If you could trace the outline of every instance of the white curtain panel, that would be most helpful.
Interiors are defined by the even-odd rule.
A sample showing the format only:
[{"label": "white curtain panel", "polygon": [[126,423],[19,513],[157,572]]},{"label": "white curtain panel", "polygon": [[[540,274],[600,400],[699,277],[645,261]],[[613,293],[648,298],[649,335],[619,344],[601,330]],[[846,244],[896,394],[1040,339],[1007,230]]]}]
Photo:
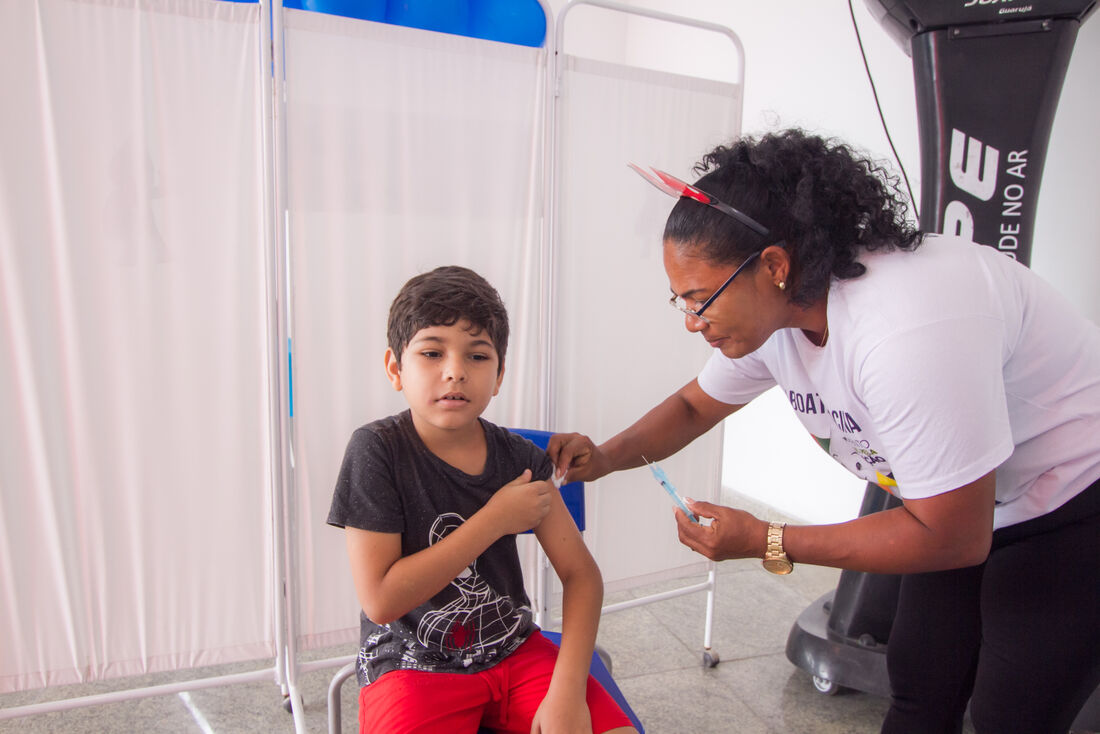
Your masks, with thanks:
[{"label": "white curtain panel", "polygon": [[[0,611],[0,691],[273,655],[273,641],[272,443],[270,253],[264,243],[258,7],[212,0],[41,0],[0,5],[0,90],[7,110],[0,133]],[[301,640],[306,646],[355,640],[358,610],[340,532],[323,524],[345,444],[354,427],[406,407],[382,375],[386,314],[395,292],[409,277],[441,264],[466,264],[484,275],[501,291],[513,321],[504,389],[486,416],[501,425],[543,427],[544,381],[552,376],[551,427],[607,438],[693,376],[707,355],[668,308],[659,245],[663,217],[672,203],[627,170],[628,160],[684,173],[709,145],[733,137],[739,128],[739,88],[571,59],[563,90],[560,245],[553,317],[544,311],[548,297],[543,212],[545,51],[292,10],[286,12],[290,331],[293,347],[293,529],[299,570],[290,587]],[[612,586],[697,570],[701,561],[677,543],[669,503],[648,474],[635,470],[590,486],[587,539]],[[720,443],[713,434],[664,464],[685,495],[717,497]]]},{"label": "white curtain panel", "polygon": [[[704,342],[684,329],[683,317],[667,305],[670,292],[662,264],[661,238],[664,222],[675,201],[658,191],[626,166],[630,162],[658,168],[692,181],[691,166],[709,149],[740,134],[741,87],[568,56],[563,80],[559,175],[560,188],[557,293],[554,316],[557,345],[554,369],[555,429],[584,432],[600,443],[623,429],[696,375],[710,353]],[[611,589],[701,570],[705,562],[678,542],[671,501],[645,467],[612,475],[587,487],[588,542]],[[661,464],[682,495],[705,501],[720,497],[721,431],[717,428]]]},{"label": "white curtain panel", "polygon": [[0,134],[0,692],[273,655],[269,428],[264,247],[262,239],[258,7],[204,0],[20,0],[0,3],[0,97],[4,98]]},{"label": "white curtain panel", "polygon": [[544,298],[540,270],[543,218],[542,128],[545,54],[543,50],[288,9],[286,16],[288,166],[294,378],[294,420],[299,626],[303,646],[357,640],[359,607],[351,581],[342,532],[325,524],[338,470],[350,435],[356,427],[407,408],[403,396],[393,391],[383,371],[388,306],[408,278],[441,265],[457,264],[475,269],[498,289],[509,311],[511,330],[503,388],[485,415],[500,425],[536,427],[546,334],[540,332],[539,308]]}]

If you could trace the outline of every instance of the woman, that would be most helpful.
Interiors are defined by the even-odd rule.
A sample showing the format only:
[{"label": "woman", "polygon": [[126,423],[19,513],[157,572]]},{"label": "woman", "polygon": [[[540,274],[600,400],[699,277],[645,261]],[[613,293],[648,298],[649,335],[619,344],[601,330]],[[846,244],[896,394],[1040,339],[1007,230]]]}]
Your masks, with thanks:
[{"label": "woman", "polygon": [[1064,732],[1100,680],[1100,331],[1029,270],[994,250],[954,237],[921,234],[908,225],[896,180],[846,146],[794,130],[716,148],[696,168],[703,175],[692,188],[661,172],[650,182],[681,197],[668,218],[662,248],[674,306],[685,313],[685,328],[702,336],[716,350],[698,376],[627,429],[599,446],[581,434],[561,434],[550,440],[550,456],[570,480],[589,480],[671,455],[772,386],[779,384],[809,432],[836,461],[901,498],[903,505],[836,525],[779,526],[734,509],[695,501],[690,509],[712,522],[697,526],[677,510],[680,541],[711,559],[763,558],[768,569],[783,574],[799,562],[904,576],[887,654],[893,697],[882,732],[959,732],[968,700],[977,732]]}]

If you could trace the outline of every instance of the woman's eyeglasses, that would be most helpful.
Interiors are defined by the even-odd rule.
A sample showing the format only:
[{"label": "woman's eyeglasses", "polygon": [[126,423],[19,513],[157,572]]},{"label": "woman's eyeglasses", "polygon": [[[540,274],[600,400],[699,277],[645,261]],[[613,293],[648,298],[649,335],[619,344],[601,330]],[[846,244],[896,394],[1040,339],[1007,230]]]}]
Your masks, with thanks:
[{"label": "woman's eyeglasses", "polygon": [[706,323],[710,323],[702,314],[731,283],[742,270],[762,253],[761,249],[749,255],[725,282],[709,297],[695,309],[688,308],[686,301],[680,296],[674,295],[669,299],[669,304],[686,315],[698,318]]},{"label": "woman's eyeglasses", "polygon": [[[629,166],[651,184],[666,194],[677,198],[686,197],[712,207],[731,217],[763,237],[767,237],[770,233],[769,229],[748,215],[699,189],[665,172],[652,168],[653,174],[630,162]],[[695,317],[709,324],[703,313],[730,284],[741,271],[761,254],[763,250],[758,250],[747,257],[726,281],[708,298],[694,309],[688,307],[686,301],[680,296],[673,295],[669,300],[670,305],[688,316]]]}]

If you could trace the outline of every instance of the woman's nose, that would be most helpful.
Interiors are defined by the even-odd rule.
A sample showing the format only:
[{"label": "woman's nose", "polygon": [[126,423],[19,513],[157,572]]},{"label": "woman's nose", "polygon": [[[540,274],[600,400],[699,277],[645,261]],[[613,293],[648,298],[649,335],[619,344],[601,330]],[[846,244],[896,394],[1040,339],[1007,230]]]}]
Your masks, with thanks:
[{"label": "woman's nose", "polygon": [[702,331],[709,323],[702,317],[690,314],[685,314],[685,327],[689,332],[694,333]]}]

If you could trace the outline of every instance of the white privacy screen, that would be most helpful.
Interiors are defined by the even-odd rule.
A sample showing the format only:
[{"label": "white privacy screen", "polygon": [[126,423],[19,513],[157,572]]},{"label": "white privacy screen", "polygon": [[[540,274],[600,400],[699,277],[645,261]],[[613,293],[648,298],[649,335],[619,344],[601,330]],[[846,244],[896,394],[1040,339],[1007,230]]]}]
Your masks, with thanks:
[{"label": "white privacy screen", "polygon": [[[602,442],[621,430],[694,377],[709,355],[704,341],[686,332],[682,316],[668,306],[669,286],[662,265],[661,237],[666,216],[675,202],[626,167],[631,162],[690,178],[690,167],[714,144],[730,141],[740,130],[741,89],[737,86],[569,57],[562,84],[563,110],[560,125],[558,291],[554,315],[557,344],[554,381],[557,428],[583,432]],[[630,585],[678,570],[702,569],[705,561],[681,545],[677,539],[672,504],[646,468],[611,475],[588,486],[588,540],[609,586]],[[660,464],[683,495],[704,501],[719,498],[721,437],[715,430]]]},{"label": "white privacy screen", "polygon": [[0,86],[4,107],[0,156],[0,691],[272,655],[269,410],[262,207],[257,7],[234,3],[42,1],[0,3]]},{"label": "white privacy screen", "polygon": [[[630,161],[686,176],[703,151],[739,133],[741,87],[566,58],[555,147],[547,91],[547,51],[294,10],[285,11],[285,170],[266,178],[264,79],[258,6],[211,0],[39,0],[0,3],[0,90],[5,102],[0,163],[0,692],[271,656],[286,625],[304,647],[344,642],[353,653],[359,615],[341,532],[324,524],[345,444],[355,427],[406,407],[382,372],[390,300],[409,277],[446,263],[472,267],[498,288],[509,310],[512,330],[503,389],[485,416],[500,425],[584,432],[603,442],[694,376],[708,354],[669,307],[660,251],[661,228],[672,202],[629,171]],[[586,538],[610,586],[619,588],[702,569],[703,562],[677,542],[671,504],[645,470],[634,470],[589,485]],[[719,496],[720,437],[714,433],[662,464],[683,494],[704,500]],[[273,243],[264,214],[285,199],[287,247]],[[290,528],[289,566],[272,529]],[[290,503],[277,502],[282,471],[289,477]],[[525,572],[533,577],[533,545],[524,538]],[[292,391],[273,388],[292,363]],[[559,206],[546,204],[552,178]]]},{"label": "white privacy screen", "polygon": [[499,291],[509,311],[511,331],[504,384],[485,417],[502,425],[532,425],[537,417],[538,381],[545,338],[539,331],[542,172],[543,50],[308,13],[287,11],[289,214],[292,263],[295,423],[301,631],[306,645],[358,636],[358,605],[348,570],[343,532],[324,524],[346,442],[356,427],[406,408],[405,399],[391,388],[383,370],[388,307],[404,281],[440,265],[464,265],[480,273]]}]

